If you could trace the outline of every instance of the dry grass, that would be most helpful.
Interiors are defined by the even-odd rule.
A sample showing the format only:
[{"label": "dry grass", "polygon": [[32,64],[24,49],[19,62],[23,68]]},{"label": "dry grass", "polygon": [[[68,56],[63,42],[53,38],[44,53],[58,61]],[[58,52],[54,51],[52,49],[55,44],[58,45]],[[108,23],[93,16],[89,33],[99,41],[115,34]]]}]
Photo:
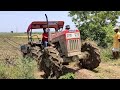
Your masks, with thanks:
[{"label": "dry grass", "polygon": [[[28,42],[27,38],[26,37],[28,36],[26,34],[0,34],[0,59],[3,59],[7,57],[10,57],[11,58],[21,57],[21,52],[19,50],[20,49],[20,45],[25,44]],[[12,40],[12,41],[9,41],[10,44],[9,44],[4,40],[4,38],[8,38],[8,39]],[[38,35],[41,38],[41,35]],[[39,41],[37,39],[34,40]],[[15,41],[16,43],[13,42],[12,41]],[[18,43],[17,45],[16,43]],[[11,46],[10,44],[12,44]],[[35,37],[35,38],[37,38]],[[35,34],[34,34],[35,35]],[[33,38],[34,38],[34,37]],[[8,41],[8,40],[7,40]],[[13,45],[13,46],[12,46]]]},{"label": "dry grass", "polygon": [[[13,61],[13,62],[16,62],[17,60],[20,60],[21,61],[22,60],[22,53],[20,52],[20,45],[25,44],[28,42],[27,38],[24,38],[24,36],[26,37],[25,34],[11,34],[10,33],[8,34],[7,32],[6,34],[0,34],[0,61],[6,61],[7,60],[11,62]],[[9,68],[6,66],[3,68],[3,70],[1,69],[2,71],[0,72],[0,75],[1,75],[1,72],[7,72],[8,74],[4,73],[4,75],[6,75],[10,77],[7,77],[7,78],[27,78],[28,77],[22,76],[22,77],[19,77],[19,75],[24,75],[24,71],[26,74],[28,71],[32,70],[31,67],[34,69],[34,67],[35,65],[32,64],[36,64],[33,61],[32,63],[29,63],[29,65],[28,64],[21,64],[21,65],[25,65],[24,67],[25,67],[29,69],[26,69],[25,71],[24,68],[22,68],[21,66],[14,66]],[[36,71],[34,71],[35,72],[35,76],[36,78],[40,78],[40,76],[37,70],[37,72]],[[29,75],[26,75],[28,76],[32,74],[32,71],[31,71],[31,73],[29,73]],[[9,41],[8,39],[12,40],[12,41]],[[0,62],[0,65],[2,65],[2,63]],[[19,68],[19,70],[15,71],[17,69]],[[22,70],[24,70],[23,72],[21,72]],[[6,38],[9,38],[6,40]],[[11,74],[11,75],[8,75],[8,74]],[[3,78],[6,78],[6,77],[3,77]],[[12,41],[14,41],[13,43]],[[14,43],[15,41],[16,43]],[[31,65],[30,67],[29,65]],[[21,67],[20,69],[19,67]],[[7,69],[9,69],[8,71]],[[13,71],[11,71],[12,69]],[[2,78],[1,76],[0,78]],[[36,68],[37,68],[37,65]],[[23,38],[22,37],[23,36]],[[6,42],[6,41],[8,41]],[[11,43],[9,44],[9,43]],[[17,72],[17,71],[19,71]],[[18,74],[20,74],[18,75]],[[8,43],[9,42],[9,43]],[[16,44],[17,43],[17,44]],[[10,44],[11,44],[11,45]],[[3,63],[4,64],[4,63]],[[32,65],[33,65],[33,66]],[[1,67],[2,67],[2,66]],[[6,70],[5,70],[6,69]],[[7,71],[6,70],[7,70]],[[21,70],[21,71],[20,70]]]},{"label": "dry grass", "polygon": [[[27,38],[29,36],[25,35],[20,35],[18,36],[12,36],[16,38],[16,37],[19,38]],[[39,39],[40,38],[42,37],[41,34],[33,34],[33,38],[36,38],[37,40],[37,35]]]},{"label": "dry grass", "polygon": [[[15,58],[18,57],[18,56],[21,57],[21,52],[19,50],[20,49],[20,45],[18,45],[18,44],[21,44],[22,45],[22,44],[27,42],[27,39],[21,39],[21,38],[14,38],[13,35],[10,35],[9,36],[5,34],[4,35],[0,35],[0,59],[5,59],[5,58],[9,58],[10,57],[10,58]],[[18,43],[18,44],[16,44],[12,42],[10,42],[10,44],[9,44],[4,40],[4,38],[8,38],[16,42],[16,43]],[[11,46],[10,44],[12,44]],[[12,46],[12,45],[14,45]],[[14,47],[15,46],[15,47]]]},{"label": "dry grass", "polygon": [[[95,72],[96,76],[97,76],[103,79],[120,79],[120,66],[116,65],[113,64],[115,63],[110,62],[112,63],[101,63],[99,67],[94,70],[98,71],[96,74]],[[119,61],[118,62],[119,64]],[[117,62],[116,61],[116,63],[117,63]]]}]

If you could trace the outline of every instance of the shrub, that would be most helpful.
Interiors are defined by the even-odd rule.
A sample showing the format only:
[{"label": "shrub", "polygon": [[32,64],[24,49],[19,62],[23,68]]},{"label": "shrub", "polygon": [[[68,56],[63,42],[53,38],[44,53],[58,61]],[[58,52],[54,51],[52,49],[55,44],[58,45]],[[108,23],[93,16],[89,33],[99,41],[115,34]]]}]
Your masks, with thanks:
[{"label": "shrub", "polygon": [[105,49],[101,49],[100,55],[102,60],[104,61],[102,62],[106,62],[111,60],[112,56],[112,49],[109,45],[109,47]]}]

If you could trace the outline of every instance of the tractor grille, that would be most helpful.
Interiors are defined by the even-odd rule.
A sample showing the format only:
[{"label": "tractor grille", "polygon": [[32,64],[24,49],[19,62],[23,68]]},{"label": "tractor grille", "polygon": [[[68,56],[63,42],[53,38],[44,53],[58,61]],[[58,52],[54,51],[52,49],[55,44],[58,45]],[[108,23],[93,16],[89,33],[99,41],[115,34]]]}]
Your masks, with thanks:
[{"label": "tractor grille", "polygon": [[70,51],[73,50],[71,51],[76,51],[80,49],[80,43],[79,39],[76,39],[72,40],[68,40],[68,50]]}]

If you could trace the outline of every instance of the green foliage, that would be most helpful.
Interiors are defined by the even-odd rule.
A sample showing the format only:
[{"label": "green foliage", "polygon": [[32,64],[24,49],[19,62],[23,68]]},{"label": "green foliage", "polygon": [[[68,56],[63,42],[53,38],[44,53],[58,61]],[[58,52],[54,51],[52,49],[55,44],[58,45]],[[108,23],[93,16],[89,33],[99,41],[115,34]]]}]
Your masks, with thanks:
[{"label": "green foliage", "polygon": [[86,40],[84,39],[91,38],[93,40],[98,42],[98,46],[99,45],[103,47],[107,47],[108,45],[106,44],[111,43],[112,43],[112,36],[114,32],[113,31],[113,26],[115,26],[117,22],[117,20],[120,14],[120,11],[70,11],[69,14],[70,17],[72,17],[72,20],[75,24],[78,29],[81,30],[81,39]]},{"label": "green foliage", "polygon": [[76,76],[72,73],[68,73],[64,75],[59,78],[60,79],[74,79],[75,77]]},{"label": "green foliage", "polygon": [[[97,36],[99,39],[96,40],[98,41],[98,45],[103,47],[108,47],[109,46],[109,44],[112,45],[113,42],[113,35],[114,35],[114,31],[112,30],[113,28],[112,24],[109,24],[110,25],[104,26],[104,27],[101,27],[101,29],[103,31],[103,33],[105,33],[105,36],[103,37],[103,35],[101,37],[100,36]],[[96,36],[95,37],[96,37]],[[93,39],[94,40],[94,39]]]},{"label": "green foliage", "polygon": [[23,58],[25,59],[21,59],[15,60],[14,64],[10,63],[12,64],[6,62],[5,60],[4,62],[4,60],[0,62],[0,78],[3,79],[35,79],[34,72],[37,68],[37,64],[36,61],[29,58],[27,59]]},{"label": "green foliage", "polygon": [[105,49],[103,48],[101,48],[100,57],[101,55],[101,59],[104,63],[105,62],[111,61],[112,55],[112,51],[111,44],[109,47]]}]

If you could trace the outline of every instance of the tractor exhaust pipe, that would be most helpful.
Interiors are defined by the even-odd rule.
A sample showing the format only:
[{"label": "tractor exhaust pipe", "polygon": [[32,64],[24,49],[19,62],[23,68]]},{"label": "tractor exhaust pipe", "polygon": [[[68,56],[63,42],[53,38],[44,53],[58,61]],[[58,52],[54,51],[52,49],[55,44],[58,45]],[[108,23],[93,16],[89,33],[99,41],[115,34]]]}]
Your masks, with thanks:
[{"label": "tractor exhaust pipe", "polygon": [[50,38],[51,35],[49,29],[49,27],[48,18],[46,14],[45,15],[47,23],[48,33],[48,42],[52,41],[51,40],[51,36]]},{"label": "tractor exhaust pipe", "polygon": [[45,15],[47,23],[47,27],[49,30],[48,19],[48,18],[46,14]]}]

